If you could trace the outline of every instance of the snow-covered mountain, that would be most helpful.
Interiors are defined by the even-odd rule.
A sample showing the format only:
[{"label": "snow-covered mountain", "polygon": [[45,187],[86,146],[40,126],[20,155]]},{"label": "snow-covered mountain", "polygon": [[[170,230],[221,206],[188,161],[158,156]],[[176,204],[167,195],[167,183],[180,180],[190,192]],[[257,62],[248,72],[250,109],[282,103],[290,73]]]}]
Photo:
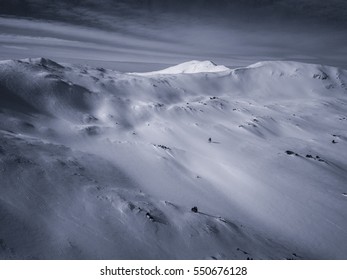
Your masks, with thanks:
[{"label": "snow-covered mountain", "polygon": [[198,61],[194,60],[188,62],[182,63],[178,65],[167,68],[162,70],[144,73],[134,73],[132,74],[137,74],[143,76],[159,75],[161,74],[165,75],[170,74],[175,74],[190,73],[188,74],[197,73],[217,72],[221,72],[230,70],[230,69],[222,65],[217,65],[214,63],[210,61]]},{"label": "snow-covered mountain", "polygon": [[[124,73],[98,68],[60,64],[44,58],[0,62],[0,258],[29,259],[226,259],[347,259],[347,71],[332,67],[291,62],[262,62],[243,68],[231,69],[208,62],[190,62],[161,71],[148,73]],[[191,210],[196,205],[198,212]]]}]

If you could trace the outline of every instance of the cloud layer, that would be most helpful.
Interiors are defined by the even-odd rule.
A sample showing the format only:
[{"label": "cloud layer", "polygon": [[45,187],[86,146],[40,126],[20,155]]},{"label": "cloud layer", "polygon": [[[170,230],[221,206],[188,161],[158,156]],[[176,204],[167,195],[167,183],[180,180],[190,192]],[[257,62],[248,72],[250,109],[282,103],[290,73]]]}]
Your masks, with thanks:
[{"label": "cloud layer", "polygon": [[118,68],[125,62],[148,64],[150,69],[169,64],[173,64],[193,59],[210,60],[230,66],[245,65],[261,60],[292,60],[333,65],[347,68],[347,52],[345,48],[347,41],[347,2],[339,0],[326,1],[272,0],[215,1],[207,0],[178,1],[168,0],[152,0],[144,1],[134,0],[120,1],[104,0],[96,1],[86,0],[82,1],[76,0],[47,1],[37,0],[15,0],[0,3],[0,59],[4,59],[39,56],[47,56],[61,61],[86,62]]}]

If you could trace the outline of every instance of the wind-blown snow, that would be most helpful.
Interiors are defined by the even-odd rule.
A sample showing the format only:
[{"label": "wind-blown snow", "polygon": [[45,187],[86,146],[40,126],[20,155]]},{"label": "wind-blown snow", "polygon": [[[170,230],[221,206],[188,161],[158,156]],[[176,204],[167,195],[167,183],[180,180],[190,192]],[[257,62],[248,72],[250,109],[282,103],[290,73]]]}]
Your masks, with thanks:
[{"label": "wind-blown snow", "polygon": [[[261,62],[248,67],[231,70],[205,62],[192,62],[149,74],[129,74],[98,68],[60,64],[47,59],[0,61],[0,258],[28,259],[32,258],[47,259],[177,259],[244,259],[248,258],[267,259],[347,259],[347,129],[347,71],[338,68],[292,62]],[[198,213],[190,211],[193,206],[198,206]]]}]

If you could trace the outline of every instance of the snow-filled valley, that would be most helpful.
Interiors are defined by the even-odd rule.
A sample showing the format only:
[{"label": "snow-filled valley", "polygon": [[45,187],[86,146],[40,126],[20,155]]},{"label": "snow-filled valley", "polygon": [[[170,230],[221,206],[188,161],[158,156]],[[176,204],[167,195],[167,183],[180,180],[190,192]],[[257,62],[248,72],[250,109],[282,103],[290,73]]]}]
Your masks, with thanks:
[{"label": "snow-filled valley", "polygon": [[[122,73],[107,69],[55,63],[46,58],[0,62],[0,259],[347,259],[347,71],[333,67],[293,62],[260,62],[244,68],[231,69],[208,62],[192,61],[160,71],[145,73]],[[196,205],[198,212],[191,210]]]}]

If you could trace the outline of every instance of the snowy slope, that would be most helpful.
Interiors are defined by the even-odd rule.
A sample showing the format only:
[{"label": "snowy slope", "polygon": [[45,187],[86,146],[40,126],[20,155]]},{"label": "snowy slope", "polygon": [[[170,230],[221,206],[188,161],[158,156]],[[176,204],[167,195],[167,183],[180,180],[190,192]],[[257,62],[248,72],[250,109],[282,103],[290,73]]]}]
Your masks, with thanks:
[{"label": "snowy slope", "polygon": [[[29,59],[18,61],[0,61],[0,258],[79,259],[244,259],[248,258],[263,259],[347,259],[347,71],[337,68],[291,62],[262,62],[240,69],[224,69],[207,62],[191,62],[154,73],[121,73],[105,69],[59,64],[47,59]],[[193,205],[198,207],[198,214],[191,211]]]}]

